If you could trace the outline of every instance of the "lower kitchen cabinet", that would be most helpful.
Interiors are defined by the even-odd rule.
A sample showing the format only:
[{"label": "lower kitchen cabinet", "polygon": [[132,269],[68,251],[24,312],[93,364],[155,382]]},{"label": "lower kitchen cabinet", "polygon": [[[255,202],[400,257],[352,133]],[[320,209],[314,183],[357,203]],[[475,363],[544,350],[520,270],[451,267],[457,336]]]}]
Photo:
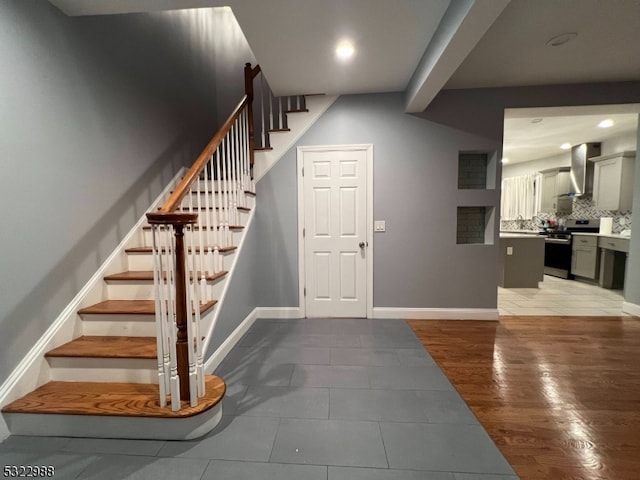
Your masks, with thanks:
[{"label": "lower kitchen cabinet", "polygon": [[572,251],[572,258],[571,273],[574,275],[595,280],[599,274],[598,236],[581,236],[574,236]]}]

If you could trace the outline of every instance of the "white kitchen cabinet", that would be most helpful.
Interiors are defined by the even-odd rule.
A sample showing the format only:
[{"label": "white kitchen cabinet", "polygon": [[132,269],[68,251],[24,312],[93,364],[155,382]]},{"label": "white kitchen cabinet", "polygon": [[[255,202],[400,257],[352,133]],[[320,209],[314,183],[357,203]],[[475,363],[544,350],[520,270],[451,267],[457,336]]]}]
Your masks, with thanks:
[{"label": "white kitchen cabinet", "polygon": [[562,167],[541,171],[541,186],[540,191],[541,195],[540,212],[548,213],[567,212],[571,212],[573,203],[572,198],[560,196],[569,192],[570,182],[570,167]]},{"label": "white kitchen cabinet", "polygon": [[573,235],[571,273],[574,275],[591,279],[596,279],[598,276],[599,259],[598,254],[598,237],[594,235]]},{"label": "white kitchen cabinet", "polygon": [[614,154],[590,158],[589,160],[595,163],[593,196],[597,210],[624,211],[631,210],[632,206],[635,151],[626,151]]}]

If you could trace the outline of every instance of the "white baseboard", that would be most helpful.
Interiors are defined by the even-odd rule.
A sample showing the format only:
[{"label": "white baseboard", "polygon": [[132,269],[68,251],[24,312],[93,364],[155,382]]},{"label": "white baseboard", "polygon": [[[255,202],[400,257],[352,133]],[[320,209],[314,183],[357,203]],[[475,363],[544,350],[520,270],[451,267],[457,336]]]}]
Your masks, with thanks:
[{"label": "white baseboard", "polygon": [[373,307],[373,318],[382,319],[432,319],[455,320],[484,320],[497,321],[499,317],[498,309],[473,309],[443,308],[399,308]]},{"label": "white baseboard", "polygon": [[214,371],[221,364],[224,359],[243,336],[251,327],[257,319],[255,307],[232,333],[220,346],[204,364],[204,368],[205,372],[210,373]]},{"label": "white baseboard", "polygon": [[640,317],[640,305],[635,304],[628,302],[623,302],[622,307],[622,311],[625,313],[631,314],[631,315]]},{"label": "white baseboard", "polygon": [[[85,299],[94,288],[99,285],[110,266],[124,250],[146,220],[146,215],[143,215],[95,273],[49,327],[16,367],[0,387],[0,408],[26,394],[48,381],[46,376],[41,375],[41,367],[45,352],[56,346],[53,342],[63,334],[66,329],[70,330],[68,337],[72,335],[77,313]],[[156,207],[168,194],[183,174],[184,167],[174,177],[151,205],[150,209]],[[0,441],[4,440],[10,433],[4,419],[0,415]]]},{"label": "white baseboard", "polygon": [[301,311],[300,307],[256,307],[257,314],[257,318],[282,319],[296,319],[301,318]]}]

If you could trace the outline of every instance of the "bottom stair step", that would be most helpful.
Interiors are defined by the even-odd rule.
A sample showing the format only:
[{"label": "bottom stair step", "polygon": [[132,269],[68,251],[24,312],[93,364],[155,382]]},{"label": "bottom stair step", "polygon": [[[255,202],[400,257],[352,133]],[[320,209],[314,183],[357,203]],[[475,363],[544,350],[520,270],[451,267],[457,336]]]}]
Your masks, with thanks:
[{"label": "bottom stair step", "polygon": [[22,413],[108,416],[174,418],[190,417],[215,407],[222,399],[227,389],[223,379],[209,374],[206,378],[205,395],[196,407],[190,407],[188,401],[183,401],[181,410],[173,412],[169,406],[160,407],[158,385],[150,384],[126,383],[68,382],[52,381],[2,408],[2,413]]},{"label": "bottom stair step", "polygon": [[133,383],[50,382],[3,408],[3,417],[12,435],[50,436],[132,439],[172,440],[188,440],[204,436],[216,427],[222,417],[222,399],[226,390],[225,382],[217,376],[206,376],[206,393],[195,407],[190,407],[188,402],[182,402],[182,409],[176,413],[172,411],[169,403],[167,407],[160,407],[158,385]]}]

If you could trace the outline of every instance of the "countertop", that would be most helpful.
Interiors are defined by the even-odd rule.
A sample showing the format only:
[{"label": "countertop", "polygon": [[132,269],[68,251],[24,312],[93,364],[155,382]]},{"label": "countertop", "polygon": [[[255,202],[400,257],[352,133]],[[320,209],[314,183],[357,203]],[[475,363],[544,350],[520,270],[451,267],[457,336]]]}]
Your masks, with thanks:
[{"label": "countertop", "polygon": [[501,232],[500,233],[500,238],[514,238],[535,239],[539,239],[544,240],[545,237],[541,235],[527,234],[523,233]]},{"label": "countertop", "polygon": [[541,231],[537,230],[502,230],[501,229],[500,234],[518,234],[535,235],[539,235]]},{"label": "countertop", "polygon": [[610,234],[590,233],[573,233],[573,235],[580,236],[591,236],[606,237],[619,239],[623,239],[630,240],[630,236],[625,236],[618,234]]}]

